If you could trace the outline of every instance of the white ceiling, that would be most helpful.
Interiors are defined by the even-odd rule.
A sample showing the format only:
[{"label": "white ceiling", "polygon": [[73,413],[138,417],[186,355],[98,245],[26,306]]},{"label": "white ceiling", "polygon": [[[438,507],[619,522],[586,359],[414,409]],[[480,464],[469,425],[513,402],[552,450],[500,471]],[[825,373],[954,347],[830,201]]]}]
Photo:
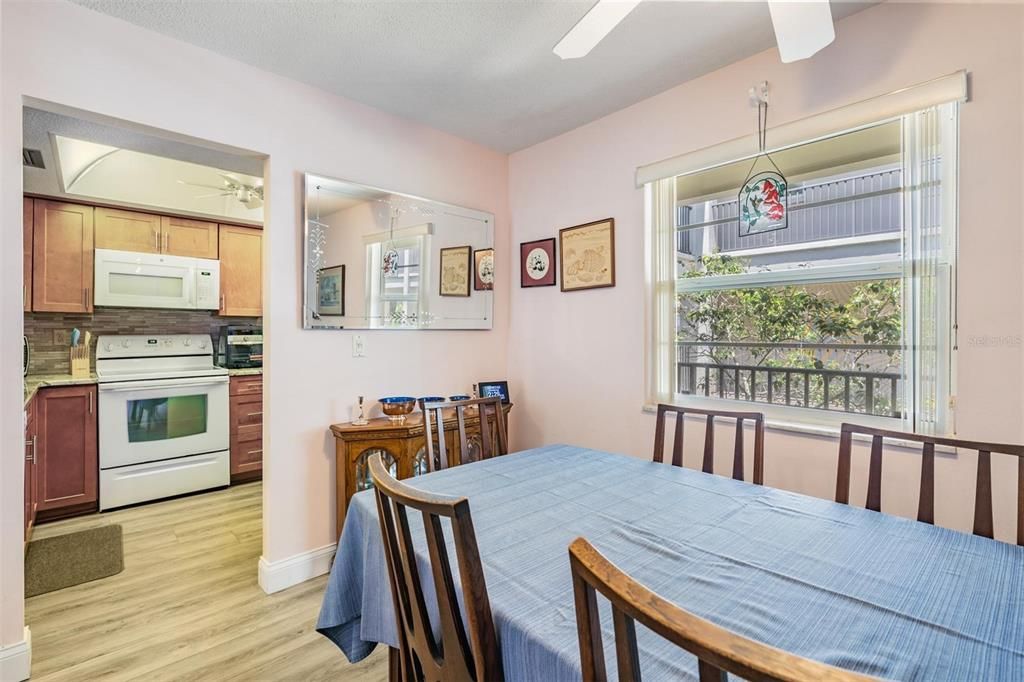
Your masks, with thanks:
[{"label": "white ceiling", "polygon": [[[764,2],[643,2],[585,58],[562,62],[551,49],[594,4],[594,0],[524,0],[513,2],[469,0],[326,2],[264,2],[228,0],[185,2],[178,0],[73,0],[77,3],[271,71],[506,152],[515,151],[574,128],[688,80],[775,45],[768,9]],[[833,1],[833,15],[837,20],[868,5]]]}]

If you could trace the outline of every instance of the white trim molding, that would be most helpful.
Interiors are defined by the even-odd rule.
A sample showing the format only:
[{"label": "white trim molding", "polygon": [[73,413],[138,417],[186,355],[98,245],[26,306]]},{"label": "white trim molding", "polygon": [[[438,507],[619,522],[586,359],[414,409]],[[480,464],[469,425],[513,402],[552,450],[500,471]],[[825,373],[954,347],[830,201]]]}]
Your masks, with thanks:
[{"label": "white trim molding", "polygon": [[0,647],[0,679],[4,682],[21,682],[30,678],[31,666],[31,632],[27,625],[24,629],[24,639],[14,644]]},{"label": "white trim molding", "polygon": [[[767,151],[772,152],[832,136],[841,131],[850,131],[896,118],[902,115],[952,101],[964,102],[968,100],[967,71],[963,70],[926,82],[811,116],[807,118],[775,126],[770,130],[774,146]],[[655,180],[703,171],[719,165],[753,157],[757,154],[757,136],[752,134],[636,168],[636,186],[640,187]]]},{"label": "white trim molding", "polygon": [[272,594],[319,576],[326,574],[330,571],[336,549],[336,542],[277,561],[271,562],[260,556],[258,572],[258,583],[265,593]]}]

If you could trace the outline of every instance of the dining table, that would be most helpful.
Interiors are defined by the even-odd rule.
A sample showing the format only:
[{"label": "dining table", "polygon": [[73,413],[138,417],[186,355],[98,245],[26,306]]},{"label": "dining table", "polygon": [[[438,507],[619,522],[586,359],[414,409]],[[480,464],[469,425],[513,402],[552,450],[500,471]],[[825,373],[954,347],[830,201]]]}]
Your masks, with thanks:
[{"label": "dining table", "polygon": [[[424,491],[468,498],[507,681],[579,681],[581,674],[568,545],[580,535],[632,577],[682,608],[736,633],[792,653],[860,673],[894,680],[1024,680],[1024,547],[809,496],[678,467],[571,445],[549,445],[429,473],[406,482]],[[366,658],[378,644],[398,647],[398,634],[373,490],[352,497],[316,625],[353,662]],[[642,671],[646,680],[697,680],[697,660],[692,655],[642,627],[636,632]],[[419,539],[413,546],[424,582],[431,580],[419,514],[410,513],[410,525]],[[599,597],[606,661],[616,660],[610,607]],[[432,586],[424,584],[432,619],[437,621]]]}]

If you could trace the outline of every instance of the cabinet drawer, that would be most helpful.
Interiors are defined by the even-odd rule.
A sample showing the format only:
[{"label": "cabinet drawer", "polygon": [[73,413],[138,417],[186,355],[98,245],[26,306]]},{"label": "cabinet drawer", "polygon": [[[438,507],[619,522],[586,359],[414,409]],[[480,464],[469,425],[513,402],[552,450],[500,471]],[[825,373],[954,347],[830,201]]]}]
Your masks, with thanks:
[{"label": "cabinet drawer", "polygon": [[262,376],[245,376],[241,377],[232,377],[230,381],[230,396],[257,395],[262,396]]},{"label": "cabinet drawer", "polygon": [[230,397],[230,420],[232,430],[244,425],[262,425],[263,404],[262,396],[252,396],[243,395]]}]

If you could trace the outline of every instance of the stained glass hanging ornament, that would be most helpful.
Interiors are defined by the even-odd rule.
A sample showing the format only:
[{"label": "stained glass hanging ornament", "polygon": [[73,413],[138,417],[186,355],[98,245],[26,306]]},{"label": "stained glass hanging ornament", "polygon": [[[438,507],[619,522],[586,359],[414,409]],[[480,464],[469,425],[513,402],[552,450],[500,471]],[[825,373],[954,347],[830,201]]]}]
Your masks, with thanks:
[{"label": "stained glass hanging ornament", "polygon": [[[788,228],[788,183],[781,170],[766,151],[767,103],[762,97],[758,99],[758,133],[759,151],[738,193],[739,237],[741,237]],[[763,170],[755,170],[762,158],[767,159],[771,167]]]},{"label": "stained glass hanging ornament", "polygon": [[390,276],[398,273],[398,269],[399,255],[394,246],[394,240],[393,238],[395,222],[400,209],[396,209],[391,212],[389,239],[384,251],[382,261],[382,272],[384,276]]}]

